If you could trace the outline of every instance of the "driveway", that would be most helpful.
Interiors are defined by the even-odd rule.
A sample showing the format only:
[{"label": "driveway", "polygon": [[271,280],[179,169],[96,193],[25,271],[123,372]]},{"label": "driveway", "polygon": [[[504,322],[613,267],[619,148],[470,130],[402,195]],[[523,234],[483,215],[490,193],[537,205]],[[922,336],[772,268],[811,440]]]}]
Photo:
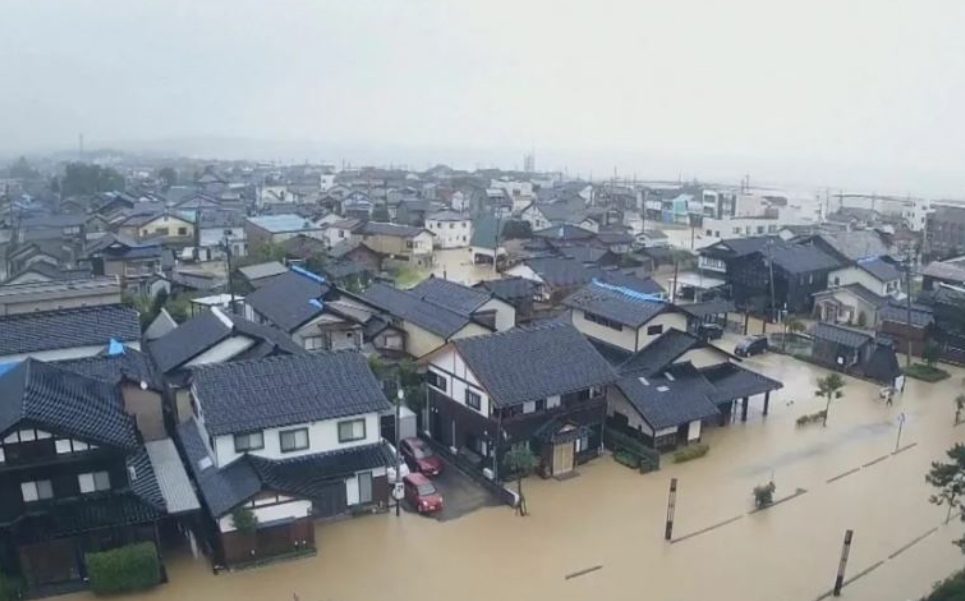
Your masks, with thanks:
[{"label": "driveway", "polygon": [[[450,462],[443,458],[445,466],[441,474],[431,480],[444,498],[444,510],[430,516],[440,521],[448,521],[456,519],[484,507],[502,505],[499,499],[485,488],[464,473]],[[405,504],[406,510],[414,512],[414,508]]]}]

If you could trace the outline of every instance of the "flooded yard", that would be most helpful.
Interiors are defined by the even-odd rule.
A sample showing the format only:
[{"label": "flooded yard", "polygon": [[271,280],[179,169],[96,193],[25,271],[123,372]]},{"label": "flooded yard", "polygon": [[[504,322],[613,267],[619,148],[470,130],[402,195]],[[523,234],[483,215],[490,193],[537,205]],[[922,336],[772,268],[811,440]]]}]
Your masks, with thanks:
[{"label": "flooded yard", "polygon": [[[957,520],[944,526],[945,509],[931,505],[923,473],[953,442],[965,439],[965,426],[953,427],[954,397],[960,392],[965,371],[953,369],[953,377],[935,386],[912,380],[892,407],[878,400],[876,385],[848,378],[843,397],[832,405],[827,426],[795,427],[797,416],[825,408],[812,392],[823,370],[774,353],[746,361],[746,365],[786,382],[784,389],[772,395],[769,416],[762,417],[760,399],[753,399],[748,422],[706,430],[704,440],[712,448],[706,457],[677,465],[666,455],[661,471],[641,476],[605,456],[579,469],[579,476],[566,481],[528,479],[523,483],[531,515],[521,519],[508,507],[484,507],[445,523],[408,513],[372,516],[317,526],[318,555],[305,559],[214,577],[207,562],[181,554],[168,558],[170,582],[138,599],[346,601],[464,599],[651,600],[813,601],[831,589],[846,528],[855,530],[847,577],[860,576],[844,588],[843,599],[871,601],[918,599],[936,581],[963,565],[961,552],[949,542],[964,530]],[[679,480],[673,543],[663,540],[669,478]],[[776,505],[753,514],[752,486],[774,479]],[[907,415],[897,455],[897,416]],[[730,348],[732,336],[721,345]]]}]

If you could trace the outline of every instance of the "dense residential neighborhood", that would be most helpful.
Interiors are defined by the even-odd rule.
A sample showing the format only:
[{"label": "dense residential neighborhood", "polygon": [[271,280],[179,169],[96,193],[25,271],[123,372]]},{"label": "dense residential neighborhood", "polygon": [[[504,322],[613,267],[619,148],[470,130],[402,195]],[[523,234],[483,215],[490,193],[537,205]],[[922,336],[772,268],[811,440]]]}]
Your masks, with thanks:
[{"label": "dense residential neighborhood", "polygon": [[[812,214],[789,199],[721,186],[577,180],[559,173],[345,168],[324,165],[198,164],[183,161],[170,165],[177,183],[167,186],[148,169],[122,170],[123,187],[92,194],[54,194],[39,177],[3,179],[0,214],[0,480],[1,573],[16,579],[33,598],[92,587],[98,554],[149,548],[166,580],[179,578],[164,562],[185,555],[219,573],[255,568],[270,571],[269,562],[325,556],[328,532],[347,520],[380,520],[397,507],[447,522],[483,507],[505,505],[528,512],[523,476],[557,482],[561,491],[592,466],[614,461],[650,473],[707,453],[712,443],[744,437],[743,427],[802,402],[799,378],[820,369],[868,383],[890,399],[938,362],[965,364],[965,272],[961,258],[948,255],[948,227],[928,246],[930,221],[901,202],[888,218],[841,205],[835,214]],[[643,476],[643,486],[664,486],[654,476]],[[780,356],[779,369],[759,357]]]}]

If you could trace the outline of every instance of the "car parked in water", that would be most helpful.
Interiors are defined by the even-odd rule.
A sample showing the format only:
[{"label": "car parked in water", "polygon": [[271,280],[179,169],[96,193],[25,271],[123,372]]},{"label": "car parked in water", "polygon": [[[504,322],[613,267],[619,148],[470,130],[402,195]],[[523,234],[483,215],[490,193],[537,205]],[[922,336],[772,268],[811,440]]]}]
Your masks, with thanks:
[{"label": "car parked in water", "polygon": [[762,335],[748,337],[742,341],[735,347],[734,354],[740,357],[748,357],[763,353],[767,351],[769,346],[767,337]]},{"label": "car parked in water", "polygon": [[415,472],[408,475],[403,479],[404,495],[404,499],[420,514],[437,512],[443,510],[444,502],[442,495],[438,491],[433,483],[427,477],[420,473]]},{"label": "car parked in water", "polygon": [[400,444],[400,449],[403,457],[406,463],[412,472],[417,472],[428,477],[433,477],[439,475],[443,468],[443,462],[428,444],[424,441],[415,437],[403,439]]}]

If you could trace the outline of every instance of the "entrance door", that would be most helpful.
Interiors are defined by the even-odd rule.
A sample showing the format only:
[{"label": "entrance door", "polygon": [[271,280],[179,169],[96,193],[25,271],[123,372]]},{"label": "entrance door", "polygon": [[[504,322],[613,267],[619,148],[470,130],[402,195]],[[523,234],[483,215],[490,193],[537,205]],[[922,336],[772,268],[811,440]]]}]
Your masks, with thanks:
[{"label": "entrance door", "polygon": [[574,441],[567,442],[554,445],[553,452],[553,475],[556,476],[562,475],[572,471],[574,467]]},{"label": "entrance door", "polygon": [[21,546],[20,551],[21,565],[28,583],[32,586],[44,585],[76,580],[81,577],[73,539],[62,539],[43,543]]}]

